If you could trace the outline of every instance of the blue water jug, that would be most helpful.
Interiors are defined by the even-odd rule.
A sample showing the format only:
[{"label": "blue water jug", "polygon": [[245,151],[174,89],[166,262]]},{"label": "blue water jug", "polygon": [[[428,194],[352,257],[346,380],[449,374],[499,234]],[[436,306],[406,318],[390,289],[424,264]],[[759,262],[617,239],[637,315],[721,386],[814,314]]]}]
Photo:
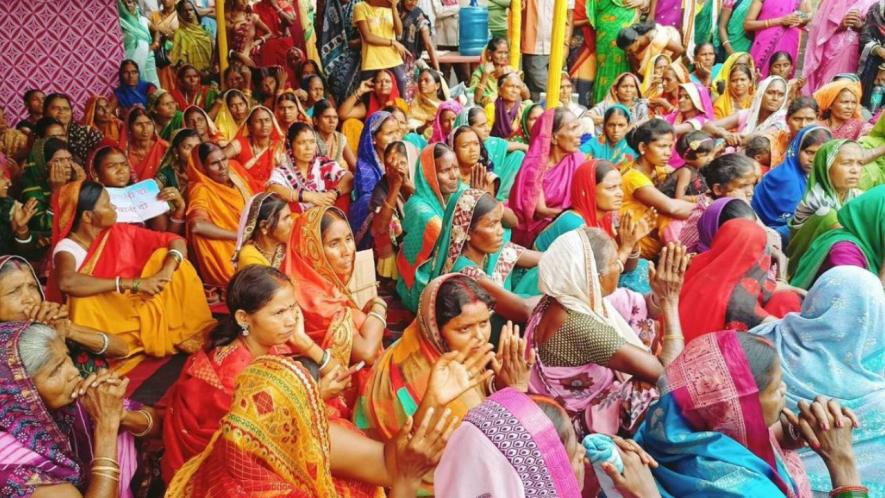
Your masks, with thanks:
[{"label": "blue water jug", "polygon": [[476,0],[471,0],[470,6],[461,7],[459,14],[459,50],[462,55],[466,55],[473,56],[480,55],[487,44],[490,38],[488,26],[488,9],[477,5]]}]

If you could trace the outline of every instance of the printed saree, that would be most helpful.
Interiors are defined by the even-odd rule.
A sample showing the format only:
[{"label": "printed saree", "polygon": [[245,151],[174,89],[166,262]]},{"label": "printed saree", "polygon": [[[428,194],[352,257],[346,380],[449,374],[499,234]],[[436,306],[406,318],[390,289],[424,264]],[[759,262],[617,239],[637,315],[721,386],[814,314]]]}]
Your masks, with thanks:
[{"label": "printed saree", "polygon": [[859,196],[862,192],[858,189],[849,189],[842,199],[830,180],[830,169],[834,163],[840,148],[849,141],[843,140],[831,140],[820,147],[815,157],[806,192],[796,209],[795,213],[789,224],[792,235],[786,252],[791,258],[789,273],[794,274],[797,265],[812,242],[821,235],[837,227],[836,216],[845,203]]},{"label": "printed saree", "polygon": [[[869,488],[871,497],[885,493],[885,471],[874,456],[885,452],[885,326],[885,299],[879,279],[868,271],[855,267],[845,266],[831,269],[822,275],[808,292],[800,313],[787,315],[781,320],[761,325],[750,331],[772,342],[780,357],[782,378],[787,388],[787,407],[795,411],[799,399],[811,400],[820,395],[835,398],[841,405],[854,411],[864,424],[852,432],[852,447],[857,459],[861,484]],[[821,458],[808,448],[800,451],[812,489],[817,492],[826,493],[833,489],[828,472]]]},{"label": "printed saree", "polygon": [[33,199],[37,201],[36,213],[29,223],[29,227],[35,236],[49,236],[51,232],[53,215],[50,204],[52,193],[49,184],[49,167],[47,153],[54,154],[54,150],[47,149],[48,139],[37,139],[30,152],[21,177],[21,199],[23,203]]},{"label": "printed saree", "polygon": [[350,481],[340,481],[332,477],[329,425],[316,383],[309,371],[297,361],[287,357],[263,356],[246,368],[236,381],[230,410],[221,421],[220,426],[203,452],[186,463],[175,476],[165,496],[172,498],[206,497],[229,498],[251,497],[266,498],[282,496],[327,498],[375,496],[375,488]]},{"label": "printed saree", "polygon": [[[449,273],[462,273],[475,279],[482,278],[489,278],[497,285],[508,291],[524,297],[539,295],[538,286],[538,273],[537,268],[516,271],[516,264],[525,248],[510,242],[510,232],[504,228],[501,247],[496,252],[487,254],[482,264],[477,264],[464,255],[471,224],[473,220],[476,206],[482,197],[490,194],[476,189],[467,189],[454,194],[449,201],[442,225],[443,229],[435,250],[428,280]],[[418,272],[427,271],[428,267],[421,267]]]},{"label": "printed saree", "polygon": [[765,425],[758,390],[748,361],[734,331],[722,331],[708,334],[688,343],[680,356],[668,366],[660,382],[663,396],[651,409],[647,418],[634,438],[660,465],[652,472],[664,497],[733,496],[810,497],[801,463],[796,462],[794,455],[784,454]]},{"label": "printed saree", "polygon": [[[285,134],[280,128],[272,111],[265,106],[255,106],[241,125],[232,141],[239,142],[240,152],[234,159],[241,165],[252,188],[255,192],[263,190],[270,178],[275,167],[286,160],[285,142],[286,138]],[[263,149],[257,151],[253,144],[249,128],[249,124],[253,114],[260,110],[267,113],[271,118],[271,127],[269,141],[269,145]]]},{"label": "printed saree", "polygon": [[[448,274],[431,281],[421,293],[417,316],[404,332],[401,338],[387,349],[374,365],[368,381],[362,390],[354,415],[354,424],[376,440],[388,441],[394,437],[409,417],[416,413],[426,391],[434,363],[445,353],[451,350],[445,341],[437,324],[436,302],[440,286],[449,279],[465,277],[454,274]],[[466,392],[446,406],[456,418],[462,419],[471,407],[481,402],[485,395],[481,387],[477,386]]]},{"label": "printed saree", "polygon": [[473,496],[555,496],[561,498],[577,498],[581,496],[580,486],[573,471],[567,451],[551,419],[538,407],[538,403],[515,389],[509,388],[494,393],[481,404],[470,410],[459,428],[453,433],[434,475],[436,482],[447,483],[436,492],[436,497],[449,498]]},{"label": "printed saree", "polygon": [[324,253],[321,223],[327,212],[334,211],[341,219],[345,218],[344,213],[335,207],[315,207],[304,213],[296,220],[281,270],[298,283],[295,290],[296,298],[304,316],[306,333],[319,345],[325,349],[329,349],[333,357],[342,365],[351,365],[351,349],[354,335],[358,334],[367,317],[357,305],[347,286],[348,282],[337,275]]},{"label": "printed saree", "polygon": [[[30,496],[41,486],[68,484],[75,485],[81,492],[87,488],[93,453],[92,441],[93,433],[92,423],[85,409],[78,401],[51,412],[39,396],[38,391],[25,369],[18,347],[21,336],[31,324],[30,322],[0,322],[0,425],[0,495],[11,498],[25,498]],[[137,458],[133,436],[123,430],[117,437],[117,459],[120,465],[119,497],[133,498],[129,485],[136,470]]]},{"label": "printed saree", "polygon": [[631,70],[629,61],[625,52],[616,46],[616,40],[620,31],[639,21],[640,14],[639,9],[629,7],[621,0],[587,0],[586,10],[589,23],[596,33],[596,57],[597,73],[594,89],[593,102],[600,102],[605,98],[606,94],[618,76]]},{"label": "printed saree", "polygon": [[[255,359],[243,341],[237,339],[227,345],[207,350],[201,349],[189,357],[178,380],[171,389],[168,406],[163,421],[163,444],[165,449],[161,463],[163,480],[169,484],[177,471],[189,460],[200,453],[207,447],[221,420],[231,409],[236,379]],[[278,355],[288,354],[292,351],[284,345],[272,349],[271,354]]]}]

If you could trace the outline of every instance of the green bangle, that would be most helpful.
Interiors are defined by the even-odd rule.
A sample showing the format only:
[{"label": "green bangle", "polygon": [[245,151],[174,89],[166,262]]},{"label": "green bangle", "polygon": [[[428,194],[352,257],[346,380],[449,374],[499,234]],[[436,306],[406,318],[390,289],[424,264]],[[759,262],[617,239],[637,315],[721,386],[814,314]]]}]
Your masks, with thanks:
[{"label": "green bangle", "polygon": [[142,282],[139,278],[134,279],[134,280],[130,290],[131,293],[137,293]]}]

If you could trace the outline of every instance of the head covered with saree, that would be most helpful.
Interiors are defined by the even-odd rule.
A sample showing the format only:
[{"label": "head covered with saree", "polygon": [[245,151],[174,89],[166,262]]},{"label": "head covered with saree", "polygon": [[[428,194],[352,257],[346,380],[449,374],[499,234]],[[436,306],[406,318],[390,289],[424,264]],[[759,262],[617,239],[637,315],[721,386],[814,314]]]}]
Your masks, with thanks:
[{"label": "head covered with saree", "polygon": [[[143,79],[141,69],[134,60],[128,59],[121,62],[118,76],[119,86],[114,89],[114,94],[119,104],[123,109],[127,109],[135,105],[147,106],[148,102],[149,94],[152,88],[156,90],[154,86]],[[139,15],[133,13],[123,5],[123,0],[118,0],[121,25],[125,25],[124,32],[130,31],[147,31],[147,38],[151,39],[152,37],[146,27],[142,25],[139,19]],[[128,85],[124,82],[123,73],[123,68],[128,65],[133,65],[139,72],[139,80],[135,86]]]},{"label": "head covered with saree", "polygon": [[[207,128],[206,132],[208,136],[208,141],[215,143],[219,143],[222,139],[222,134],[216,125],[216,123],[203,108],[195,105],[192,105],[183,110],[182,117],[184,121],[183,126],[187,127],[187,117],[193,113],[198,113],[202,115],[206,122]],[[169,140],[171,141],[175,134],[174,131]]]},{"label": "head covered with saree", "polygon": [[[71,484],[82,490],[86,489],[92,457],[92,423],[84,408],[77,401],[55,410],[50,410],[43,401],[33,380],[33,372],[27,373],[20,350],[21,339],[32,324],[28,322],[0,322],[0,416],[0,452],[6,456],[0,469],[0,491],[5,497],[16,498],[31,496],[40,486]],[[120,497],[131,498],[132,494],[128,487],[135,470],[135,451],[132,436],[125,432],[118,440],[118,460],[120,464]]]},{"label": "head covered with saree", "polygon": [[[325,254],[323,243],[323,217],[334,217],[346,222],[346,217],[342,211],[334,207],[314,207],[305,212],[298,218],[292,231],[281,270],[298,283],[295,290],[297,300],[302,310],[305,321],[305,331],[323,348],[331,346],[330,342],[342,328],[348,328],[350,333],[360,328],[367,317],[357,305],[347,286],[349,277],[343,277],[337,274]],[[349,364],[349,358],[339,358],[333,354],[343,364]]]},{"label": "head covered with saree", "polygon": [[[437,300],[443,283],[451,281],[468,290],[464,281],[471,280],[467,276],[456,274],[446,274],[431,281],[422,291],[415,320],[408,326],[399,340],[386,350],[373,367],[372,375],[364,387],[354,414],[354,421],[359,428],[366,430],[371,436],[385,441],[393,438],[409,417],[415,414],[427,390],[433,365],[444,354],[452,350],[442,334],[437,315]],[[477,386],[447,405],[455,417],[462,418],[469,409],[461,400],[468,395],[483,395],[481,386]]]},{"label": "head covered with saree", "polygon": [[[642,87],[643,89],[642,83],[637,75],[631,72],[625,72],[617,76],[614,80],[605,96],[604,101],[606,105],[623,104],[618,97],[617,90],[623,79],[628,78],[632,79],[635,85],[637,93],[636,98],[637,100],[643,98]],[[634,103],[626,104],[627,105],[631,105]]]},{"label": "head covered with saree", "polygon": [[[705,252],[709,250],[718,231],[721,225],[721,217],[724,210],[728,206],[733,202],[744,202],[740,199],[731,197],[723,197],[714,201],[706,209],[698,221],[697,225],[699,240],[697,244],[698,252]],[[746,206],[747,210],[751,210],[750,206]]]},{"label": "head covered with saree", "polygon": [[728,86],[734,66],[740,63],[748,66],[751,74],[755,74],[755,62],[752,56],[747,52],[733,52],[724,62],[719,72],[713,80],[711,84],[714,94],[719,95],[723,95],[728,94]]},{"label": "head covered with saree", "polygon": [[462,105],[456,100],[447,100],[438,107],[432,126],[432,135],[429,144],[442,142],[446,142],[447,138],[447,133],[443,130],[442,123],[442,118],[443,112],[453,112],[456,116],[462,112]]},{"label": "head covered with saree", "polygon": [[[801,465],[795,466],[782,452],[765,421],[759,394],[765,386],[758,386],[755,373],[738,333],[734,331],[709,332],[688,343],[680,356],[666,368],[666,373],[659,383],[663,396],[652,409],[634,439],[652,456],[660,462],[660,467],[652,471],[660,489],[674,496],[685,496],[702,492],[709,495],[737,493],[742,496],[810,496],[800,490],[805,478]],[[772,347],[761,343],[758,347]]]},{"label": "head covered with saree", "polygon": [[556,300],[559,304],[568,310],[590,316],[599,322],[611,326],[626,341],[643,349],[647,349],[630,326],[604,297],[600,280],[600,270],[597,266],[593,250],[585,228],[579,228],[559,236],[543,254],[538,264],[539,274],[539,286],[544,295]]},{"label": "head covered with saree", "polygon": [[548,165],[553,147],[554,129],[557,112],[564,113],[570,112],[561,108],[546,110],[535,123],[529,148],[514,182],[507,204],[514,212],[519,220],[519,229],[514,230],[515,240],[522,245],[530,246],[538,232],[547,224],[550,220],[535,220],[535,212],[538,199],[542,191],[549,207],[568,207],[571,203],[570,179],[577,168],[584,160],[584,155],[579,150],[567,155],[551,168]]},{"label": "head covered with saree", "polygon": [[331,454],[328,421],[314,376],[306,367],[292,358],[267,355],[257,359],[237,377],[231,410],[221,421],[220,427],[204,451],[186,463],[174,476],[166,495],[177,498],[211,496],[226,497],[283,495],[334,498],[338,496],[331,474]]},{"label": "head covered with saree", "polygon": [[[851,266],[839,266],[825,272],[810,289],[800,312],[786,315],[783,319],[762,324],[751,331],[773,343],[779,354],[783,381],[787,387],[787,407],[795,411],[799,400],[811,400],[820,395],[836,398],[841,405],[854,411],[860,420],[874,420],[885,412],[885,295],[878,277],[866,270]],[[873,495],[885,490],[885,472],[875,456],[885,453],[885,426],[877,423],[865,423],[853,432],[853,450],[857,456],[862,483]],[[825,492],[831,489],[828,471],[820,458],[807,449],[802,454],[813,490]]]},{"label": "head covered with saree", "polygon": [[[435,155],[435,146],[428,146],[422,152],[419,165],[415,172],[415,191],[404,206],[404,238],[397,255],[397,266],[400,277],[398,284],[399,293],[408,309],[416,310],[421,290],[414,291],[419,267],[431,258],[442,230],[442,221],[446,212],[447,201],[439,185]],[[458,192],[466,186],[459,181]],[[421,286],[426,285],[426,280]]]},{"label": "head covered with saree", "polygon": [[376,151],[375,136],[388,119],[396,119],[393,115],[385,111],[378,111],[369,116],[362,131],[356,153],[357,159],[354,175],[354,198],[348,216],[354,233],[362,233],[363,225],[369,217],[369,207],[372,192],[384,173],[384,164],[383,160]]},{"label": "head covered with saree", "polygon": [[241,90],[233,88],[224,92],[218,100],[219,106],[219,110],[214,121],[222,137],[226,141],[230,141],[235,138],[240,127],[241,123],[237,123],[230,109],[228,102],[232,97],[239,97],[245,102],[248,107],[250,100]]},{"label": "head covered with saree", "polygon": [[[530,397],[512,388],[507,388],[492,394],[481,404],[470,410],[459,428],[453,433],[434,475],[436,482],[446,483],[446,496],[472,496],[481,491],[493,491],[495,496],[506,496],[500,493],[524,493],[523,496],[554,496],[562,498],[577,498],[581,496],[581,488],[570,461],[570,456],[555,424],[548,414],[550,409],[558,409],[563,420],[568,417],[554,400]],[[539,404],[548,404],[548,411],[542,410]]]},{"label": "head covered with saree", "polygon": [[793,215],[806,190],[808,180],[805,172],[800,163],[800,153],[806,145],[811,137],[809,133],[815,130],[827,130],[823,127],[818,125],[811,125],[802,129],[791,142],[786,154],[784,162],[769,171],[762,179],[756,187],[752,201],[752,206],[763,222],[769,226],[783,226]]},{"label": "head covered with saree", "polygon": [[102,125],[96,121],[96,114],[100,103],[105,102],[108,106],[108,114],[112,112],[110,108],[110,103],[107,97],[100,95],[95,95],[90,97],[85,106],[82,124],[96,129],[102,132],[104,139],[116,142],[120,140],[122,131],[121,121],[112,115],[107,116],[108,120],[106,124]]},{"label": "head covered with saree", "polygon": [[822,86],[814,92],[813,96],[819,105],[821,116],[829,111],[842,92],[847,90],[855,96],[858,102],[853,119],[861,119],[861,107],[860,103],[862,96],[862,88],[860,82],[852,79],[840,79],[826,84]]},{"label": "head covered with saree", "polygon": [[[251,197],[246,204],[246,208],[241,212],[237,233],[237,240],[232,261],[237,262],[239,254],[245,244],[251,242],[256,232],[259,228],[258,223],[258,217],[263,204],[266,200],[275,195],[271,192],[261,192]],[[278,269],[286,253],[284,245],[279,245],[274,254],[270,265]]]},{"label": "head covered with saree", "polygon": [[[279,158],[285,156],[284,144],[286,136],[280,127],[272,110],[264,106],[259,105],[252,108],[244,121],[240,126],[234,139],[251,144],[253,140],[250,128],[257,112],[265,112],[270,116],[271,125],[269,138],[270,142],[267,148],[257,154],[249,150],[250,157],[242,161],[244,169],[252,179],[253,183],[259,182],[262,186],[269,180]],[[240,157],[247,151],[241,150]]]},{"label": "head covered with saree", "polygon": [[836,218],[840,228],[828,232],[815,239],[802,257],[792,278],[791,284],[805,289],[811,286],[830,251],[836,243],[844,241],[851,242],[861,250],[865,257],[867,269],[874,274],[879,274],[885,253],[885,185],[876,187],[848,202],[839,210]]},{"label": "head covered with saree", "polygon": [[[699,115],[695,119],[702,119],[705,121],[714,119],[713,103],[709,91],[706,86],[691,82],[687,83],[680,83],[679,88],[686,92],[694,108]],[[682,122],[686,121],[681,112],[679,109],[665,118],[673,125],[677,118]]]},{"label": "head covered with saree", "polygon": [[830,175],[830,170],[835,163],[841,148],[847,144],[855,144],[855,142],[843,139],[836,139],[827,142],[819,148],[815,156],[812,170],[808,180],[807,188],[803,197],[796,209],[791,225],[798,227],[814,215],[824,216],[828,214],[832,216],[842,207],[844,203],[858,196],[862,193],[858,188],[852,188],[847,191],[844,198],[841,198],[832,182]]},{"label": "head covered with saree", "polygon": [[[708,332],[722,328],[726,324],[729,308],[733,303],[732,298],[738,287],[746,291],[746,299],[756,302],[757,296],[751,289],[761,292],[772,259],[767,247],[767,237],[764,230],[752,219],[735,219],[727,222],[718,231],[709,250],[693,258],[685,277],[683,288],[680,295],[680,315],[686,342]],[[752,309],[751,303],[745,303]]]},{"label": "head covered with saree", "polygon": [[591,159],[586,161],[576,169],[571,182],[571,209],[580,215],[588,227],[593,227],[602,229],[613,238],[615,236],[614,219],[616,212],[605,213],[601,221],[598,215],[596,197],[597,175],[597,168],[600,161],[596,159]]},{"label": "head covered with saree", "polygon": [[[740,132],[746,134],[760,134],[774,131],[787,129],[786,120],[786,114],[789,101],[787,94],[789,87],[787,81],[779,76],[769,76],[760,82],[756,88],[752,103],[748,111],[746,122],[740,128]],[[768,89],[771,85],[777,83],[783,85],[784,91],[783,101],[778,109],[770,113],[768,117],[760,121],[760,115],[765,97]]]}]

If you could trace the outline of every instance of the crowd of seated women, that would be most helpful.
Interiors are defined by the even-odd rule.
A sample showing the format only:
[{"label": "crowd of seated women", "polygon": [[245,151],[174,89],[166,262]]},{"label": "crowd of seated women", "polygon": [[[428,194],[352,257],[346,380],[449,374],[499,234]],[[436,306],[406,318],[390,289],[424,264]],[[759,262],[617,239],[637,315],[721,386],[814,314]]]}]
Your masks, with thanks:
[{"label": "crowd of seated women", "polygon": [[[885,198],[885,120],[881,116],[882,77],[869,68],[885,55],[884,3],[823,0],[813,21],[806,2],[736,0],[714,10],[709,3],[599,1],[574,11],[575,42],[557,102],[538,100],[512,62],[508,39],[492,38],[471,78],[460,85],[441,70],[431,35],[458,7],[433,1],[435,21],[415,1],[327,3],[319,14],[284,0],[225,2],[230,65],[217,75],[212,6],[168,0],[146,15],[136,1],[120,0],[121,29],[150,53],[168,48],[168,65],[127,46],[117,88],[79,103],[55,87],[23,94],[27,115],[16,128],[0,118],[0,495],[14,497],[375,497],[668,496],[864,497],[885,495]],[[147,220],[130,221],[124,198],[147,188],[156,198]],[[797,69],[799,31],[811,22],[804,77]],[[838,42],[855,62],[826,68]]]}]

